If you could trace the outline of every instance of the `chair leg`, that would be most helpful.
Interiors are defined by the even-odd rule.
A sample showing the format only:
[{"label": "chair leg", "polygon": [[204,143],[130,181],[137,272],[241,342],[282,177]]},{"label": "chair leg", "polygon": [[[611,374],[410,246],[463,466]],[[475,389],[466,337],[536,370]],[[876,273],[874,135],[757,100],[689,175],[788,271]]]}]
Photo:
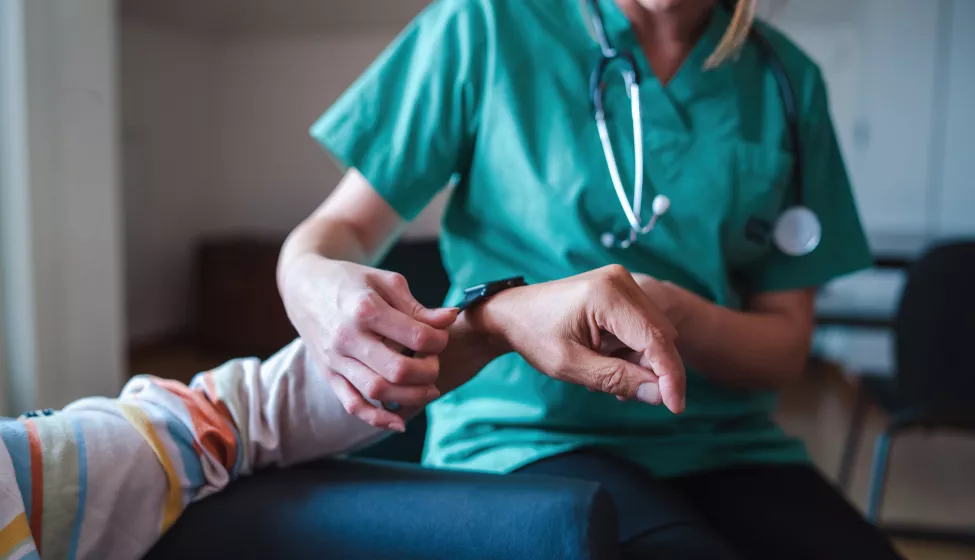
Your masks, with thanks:
[{"label": "chair leg", "polygon": [[893,429],[889,426],[878,438],[876,442],[868,498],[867,519],[875,524],[879,523],[880,512],[886,485],[888,465],[893,436]]},{"label": "chair leg", "polygon": [[843,491],[849,492],[859,450],[859,445],[862,438],[862,431],[869,409],[869,399],[862,387],[858,387],[854,407],[851,416],[850,423],[838,474],[838,484]]}]

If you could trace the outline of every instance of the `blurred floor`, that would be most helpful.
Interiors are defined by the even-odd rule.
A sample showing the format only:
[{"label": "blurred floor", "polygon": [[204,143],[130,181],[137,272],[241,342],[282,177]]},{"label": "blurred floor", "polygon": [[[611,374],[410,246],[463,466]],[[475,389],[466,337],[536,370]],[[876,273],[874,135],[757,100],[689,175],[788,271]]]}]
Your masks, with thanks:
[{"label": "blurred floor", "polygon": [[[911,434],[898,439],[892,453],[890,475],[882,517],[888,521],[931,524],[943,528],[975,528],[975,438],[935,433],[931,434]],[[788,431],[805,439],[817,465],[830,477],[834,477],[839,463],[853,401],[853,386],[838,368],[818,364],[802,382],[788,391],[782,398],[779,420]],[[133,349],[130,358],[130,371],[188,381],[195,373],[214,367],[224,360],[219,354],[194,349],[192,345],[176,342]],[[867,421],[850,495],[853,502],[862,509],[865,501],[873,439],[883,427],[883,416],[875,410]],[[898,545],[909,560],[975,560],[975,548],[924,542],[899,542]]]}]

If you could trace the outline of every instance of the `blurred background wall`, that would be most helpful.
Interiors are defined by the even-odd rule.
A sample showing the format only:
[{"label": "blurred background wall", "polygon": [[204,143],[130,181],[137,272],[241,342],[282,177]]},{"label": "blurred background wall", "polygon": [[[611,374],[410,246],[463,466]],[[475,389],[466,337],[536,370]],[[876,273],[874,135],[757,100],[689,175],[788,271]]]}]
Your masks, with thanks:
[{"label": "blurred background wall", "polygon": [[[133,339],[150,339],[177,330],[187,321],[189,269],[194,242],[202,235],[248,232],[284,234],[319,204],[342,176],[331,160],[306,132],[311,124],[375,58],[422,3],[405,1],[393,4],[380,2],[344,3],[349,12],[331,14],[325,3],[284,3],[252,2],[261,15],[229,7],[229,12],[199,10],[196,3],[178,3],[168,10],[149,11],[150,2],[135,2],[122,24],[121,38],[127,248],[128,318]],[[423,215],[408,233],[435,235],[439,222],[437,207]],[[383,21],[369,22],[368,13],[387,13]]]},{"label": "blurred background wall", "polygon": [[13,412],[36,406],[58,406],[87,394],[117,393],[125,368],[125,340],[121,249],[125,233],[120,223],[120,197],[118,145],[118,110],[116,54],[117,6],[113,0],[5,0],[0,3],[0,291],[0,309],[4,378],[2,398]]}]

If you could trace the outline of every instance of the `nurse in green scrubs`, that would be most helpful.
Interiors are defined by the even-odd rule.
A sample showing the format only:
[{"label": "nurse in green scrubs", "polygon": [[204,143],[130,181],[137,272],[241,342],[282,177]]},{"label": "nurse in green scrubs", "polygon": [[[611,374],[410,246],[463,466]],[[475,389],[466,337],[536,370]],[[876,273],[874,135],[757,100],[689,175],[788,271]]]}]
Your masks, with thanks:
[{"label": "nurse in green scrubs", "polygon": [[[822,228],[820,245],[807,255],[787,256],[753,225],[773,222],[794,197],[794,161],[782,99],[767,60],[746,36],[755,5],[749,0],[725,8],[713,0],[596,0],[608,38],[618,49],[632,51],[640,76],[644,200],[664,194],[671,203],[652,231],[624,249],[602,243],[603,232],[629,232],[629,224],[617,198],[593,114],[588,80],[600,53],[586,3],[578,0],[437,0],[416,18],[311,129],[312,136],[348,171],[338,188],[292,233],[282,252],[278,279],[289,315],[326,370],[345,407],[370,423],[402,430],[402,421],[379,403],[423,404],[437,398],[438,362],[464,354],[498,356],[473,379],[429,406],[428,466],[504,473],[525,472],[592,479],[607,486],[620,514],[622,553],[626,558],[897,558],[891,546],[813,469],[801,442],[785,434],[771,418],[778,390],[802,374],[811,344],[814,290],[831,279],[870,266],[871,260],[832,123],[822,74],[814,62],[786,37],[760,22],[754,23],[781,61],[795,92],[802,162],[803,203],[818,215]],[[453,185],[440,239],[456,302],[466,286],[521,275],[531,286],[502,292],[470,314],[422,308],[401,279],[369,268],[410,221],[447,185]],[[634,135],[627,93],[621,80],[609,80],[603,92],[609,131],[624,185],[634,185]],[[587,294],[604,293],[625,268],[647,296],[594,310],[576,305]],[[633,305],[641,306],[646,343],[615,340],[593,317],[616,313],[608,322],[627,323]],[[618,360],[597,362],[566,349],[589,336],[589,348]],[[409,359],[387,348],[387,340],[419,351]],[[669,360],[674,333],[686,374]]]}]

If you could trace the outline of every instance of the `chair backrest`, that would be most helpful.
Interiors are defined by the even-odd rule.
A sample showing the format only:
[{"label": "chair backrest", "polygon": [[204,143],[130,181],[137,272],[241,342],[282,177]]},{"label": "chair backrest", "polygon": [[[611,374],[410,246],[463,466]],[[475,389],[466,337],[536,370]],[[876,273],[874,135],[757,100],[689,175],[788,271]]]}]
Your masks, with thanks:
[{"label": "chair backrest", "polygon": [[922,256],[910,269],[895,321],[897,376],[897,399],[901,407],[941,408],[946,406],[956,410],[968,406],[975,415],[975,307],[975,242],[954,242],[935,247]]}]

